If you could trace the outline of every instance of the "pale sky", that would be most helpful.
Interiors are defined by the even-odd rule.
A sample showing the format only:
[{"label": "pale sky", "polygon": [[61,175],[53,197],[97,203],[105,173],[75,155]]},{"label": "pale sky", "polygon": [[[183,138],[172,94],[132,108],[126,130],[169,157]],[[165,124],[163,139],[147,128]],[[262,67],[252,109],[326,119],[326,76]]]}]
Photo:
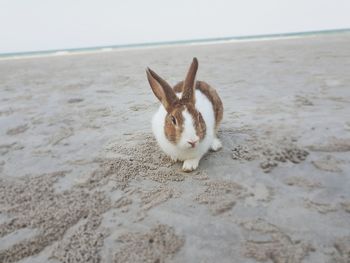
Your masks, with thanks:
[{"label": "pale sky", "polygon": [[332,29],[350,28],[350,0],[198,0],[63,0],[0,0],[0,53],[48,50],[150,42],[181,40],[281,33]]}]

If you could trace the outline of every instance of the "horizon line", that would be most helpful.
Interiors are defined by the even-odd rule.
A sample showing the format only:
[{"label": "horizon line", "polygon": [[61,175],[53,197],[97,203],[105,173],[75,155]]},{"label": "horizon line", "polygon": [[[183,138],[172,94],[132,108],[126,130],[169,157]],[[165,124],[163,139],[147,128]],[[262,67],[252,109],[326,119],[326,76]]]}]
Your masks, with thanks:
[{"label": "horizon line", "polygon": [[70,52],[74,53],[85,52],[91,52],[99,50],[108,49],[138,48],[141,47],[152,47],[169,46],[190,44],[203,43],[203,44],[236,40],[252,40],[280,38],[285,38],[297,36],[310,36],[317,35],[330,34],[343,33],[350,32],[350,28],[344,28],[340,29],[331,29],[311,31],[292,32],[286,33],[262,34],[254,35],[221,37],[192,39],[188,39],[167,41],[145,42],[128,44],[112,45],[95,46],[78,48],[70,48],[54,49],[31,51],[16,52],[12,52],[0,53],[0,58],[22,57],[40,55],[47,55],[54,54],[62,52]]}]

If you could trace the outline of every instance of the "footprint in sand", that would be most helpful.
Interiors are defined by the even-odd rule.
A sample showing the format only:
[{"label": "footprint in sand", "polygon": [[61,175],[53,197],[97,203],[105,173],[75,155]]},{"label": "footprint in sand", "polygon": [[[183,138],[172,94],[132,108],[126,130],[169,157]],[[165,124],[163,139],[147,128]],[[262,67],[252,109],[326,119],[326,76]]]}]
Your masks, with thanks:
[{"label": "footprint in sand", "polygon": [[23,124],[7,130],[6,134],[9,135],[16,135],[22,133],[24,133],[27,129],[28,131],[29,127],[28,124]]},{"label": "footprint in sand", "polygon": [[123,213],[127,213],[129,211],[130,207],[133,202],[134,201],[130,198],[125,196],[122,196],[122,197],[118,199],[115,203],[114,207],[118,209]]},{"label": "footprint in sand", "polygon": [[101,224],[101,219],[90,220],[84,219],[76,225],[69,230],[73,232],[71,235],[65,236],[63,238],[55,247],[51,256],[51,258],[60,260],[58,262],[101,262],[100,250],[104,244],[104,240],[108,235],[107,229],[99,229],[99,225]]},{"label": "footprint in sand", "polygon": [[294,186],[306,189],[306,190],[310,190],[314,189],[321,188],[323,187],[321,183],[309,180],[303,177],[296,176],[292,176],[285,179],[284,178],[284,183],[290,186]]},{"label": "footprint in sand", "polygon": [[58,133],[54,134],[49,140],[49,144],[54,145],[55,145],[59,144],[62,140],[66,139],[72,136],[74,133],[73,129],[70,127],[64,127],[60,129]]},{"label": "footprint in sand", "polygon": [[0,145],[0,155],[5,155],[10,152],[13,151],[20,150],[24,149],[24,146],[19,144],[20,143],[14,142],[10,144],[4,144]]},{"label": "footprint in sand", "polygon": [[337,238],[337,239],[334,244],[335,251],[333,254],[333,258],[334,262],[341,263],[349,263],[350,261],[350,236],[345,236],[347,237],[343,237]]},{"label": "footprint in sand", "polygon": [[246,188],[232,181],[225,180],[219,180],[206,182],[203,184],[208,187],[200,194],[195,197],[195,201],[196,201],[200,204],[206,204],[208,207],[212,215],[218,215],[230,210],[235,206],[236,202],[240,199],[242,199],[253,195],[248,192]]},{"label": "footprint in sand", "polygon": [[141,195],[141,209],[145,211],[149,210],[152,208],[165,202],[171,198],[175,198],[180,197],[181,193],[172,188],[171,188],[167,186],[159,186],[149,191],[143,192]]},{"label": "footprint in sand", "polygon": [[[298,240],[294,240],[289,236],[274,225],[267,222],[261,219],[257,219],[255,220],[250,220],[244,221],[240,224],[247,233],[248,238],[243,245],[243,253],[246,257],[254,259],[261,262],[290,262],[301,263],[306,256],[311,252],[315,250],[311,244]],[[251,239],[251,237],[255,237],[255,239]]]},{"label": "footprint in sand", "polygon": [[340,161],[329,155],[326,156],[326,157],[316,160],[315,160],[311,162],[314,166],[316,168],[323,171],[332,172],[338,172],[336,173],[342,172],[342,169],[339,167]]},{"label": "footprint in sand", "polygon": [[326,214],[328,213],[335,212],[338,210],[337,207],[331,204],[327,203],[323,203],[314,201],[307,199],[305,199],[304,202],[304,207],[308,209],[314,210],[322,214]]},{"label": "footprint in sand", "polygon": [[71,104],[75,103],[79,103],[84,101],[84,99],[80,98],[72,98],[67,101],[67,102]]},{"label": "footprint in sand", "polygon": [[259,160],[261,169],[266,173],[270,172],[281,163],[289,161],[296,164],[301,162],[305,160],[309,153],[305,150],[301,148],[296,145],[292,138],[282,138],[273,140],[268,138],[262,138],[258,139],[256,136],[252,136],[252,138],[246,140],[244,144],[240,145],[236,145],[232,150],[232,159],[237,160],[251,161],[255,160]]},{"label": "footprint in sand", "polygon": [[297,106],[312,106],[314,105],[312,101],[311,101],[306,97],[298,95],[296,95],[295,98],[295,102]]},{"label": "footprint in sand", "polygon": [[341,207],[348,213],[350,213],[350,201],[346,201],[341,203]]},{"label": "footprint in sand", "polygon": [[184,244],[184,239],[176,234],[174,229],[172,227],[165,225],[157,225],[145,233],[135,233],[129,232],[121,236],[116,240],[120,245],[120,249],[114,256],[113,262],[132,262],[136,263],[151,262],[167,262],[173,255],[179,251]]},{"label": "footprint in sand", "polygon": [[327,143],[322,143],[308,146],[307,148],[312,151],[319,152],[346,152],[350,151],[350,139],[339,138],[331,137],[333,138],[329,139]]}]

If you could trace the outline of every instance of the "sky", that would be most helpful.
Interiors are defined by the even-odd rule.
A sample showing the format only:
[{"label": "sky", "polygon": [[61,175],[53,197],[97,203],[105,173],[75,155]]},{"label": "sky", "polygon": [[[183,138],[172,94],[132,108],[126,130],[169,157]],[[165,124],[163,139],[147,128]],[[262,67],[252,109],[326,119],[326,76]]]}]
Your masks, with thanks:
[{"label": "sky", "polygon": [[142,43],[224,37],[259,35],[280,33],[314,31],[321,30],[350,28],[350,0],[199,0],[96,0],[0,0],[0,53],[8,53],[90,47]]}]

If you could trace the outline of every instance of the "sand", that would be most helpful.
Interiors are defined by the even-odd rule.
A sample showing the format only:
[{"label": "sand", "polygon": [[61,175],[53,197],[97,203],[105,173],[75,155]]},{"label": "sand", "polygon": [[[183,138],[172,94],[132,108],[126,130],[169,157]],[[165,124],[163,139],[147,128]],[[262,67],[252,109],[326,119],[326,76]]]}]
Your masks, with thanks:
[{"label": "sand", "polygon": [[[350,32],[289,39],[140,49],[87,54],[0,61],[0,262],[258,262],[292,263],[307,262],[350,262],[350,86]],[[201,161],[198,171],[183,174],[180,163],[174,163],[160,151],[151,133],[150,119],[159,105],[147,83],[144,69],[149,66],[173,84],[182,79],[193,56],[197,56],[200,63],[198,79],[205,80],[217,88],[225,107],[224,119],[219,134],[224,146],[222,150],[208,153]]]}]

